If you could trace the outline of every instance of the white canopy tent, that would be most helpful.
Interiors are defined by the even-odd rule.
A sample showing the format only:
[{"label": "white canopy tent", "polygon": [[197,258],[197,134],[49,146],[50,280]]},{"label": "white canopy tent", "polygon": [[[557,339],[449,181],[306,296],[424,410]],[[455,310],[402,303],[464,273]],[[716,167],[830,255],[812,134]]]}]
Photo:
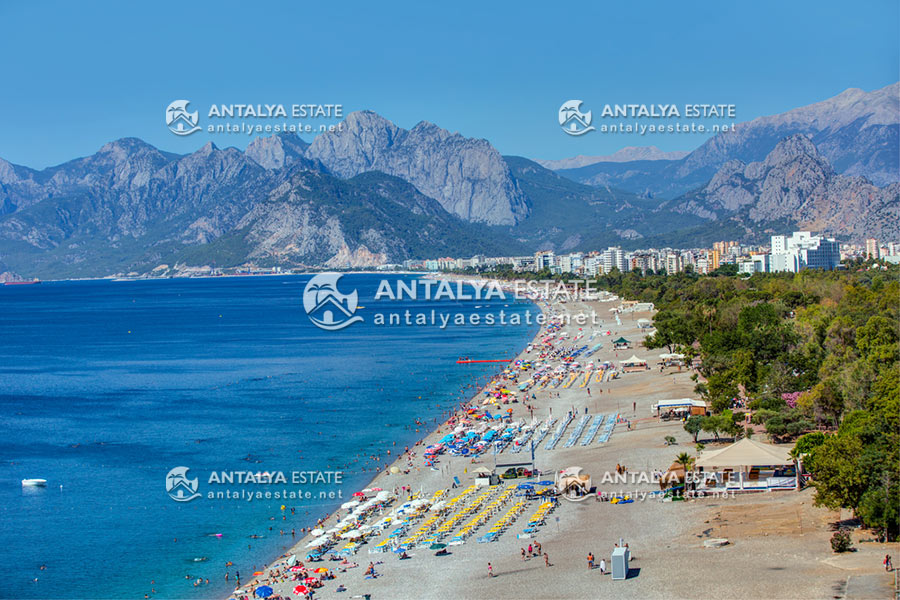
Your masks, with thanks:
[{"label": "white canopy tent", "polygon": [[744,490],[755,491],[777,489],[799,489],[798,471],[794,460],[790,455],[789,447],[763,443],[749,438],[745,438],[724,448],[702,452],[693,466],[704,474],[702,487],[723,487],[729,490]]}]

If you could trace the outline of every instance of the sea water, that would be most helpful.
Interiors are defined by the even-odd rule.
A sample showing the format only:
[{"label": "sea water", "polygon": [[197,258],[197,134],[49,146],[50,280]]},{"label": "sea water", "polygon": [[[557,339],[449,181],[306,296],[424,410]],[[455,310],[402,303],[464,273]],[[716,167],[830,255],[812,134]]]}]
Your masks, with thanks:
[{"label": "sea water", "polygon": [[[339,286],[359,289],[362,321],[338,332],[315,328],[302,308],[302,294],[309,275],[160,280],[47,282],[25,286],[0,286],[0,590],[2,598],[142,598],[156,588],[155,598],[224,598],[233,589],[236,570],[244,581],[292,545],[290,530],[312,525],[368,482],[393,457],[427,433],[444,413],[468,398],[503,364],[455,364],[458,357],[511,359],[535,335],[538,326],[375,326],[368,317],[376,309],[478,313],[536,313],[534,305],[502,299],[450,302],[407,301],[368,306],[382,275],[345,275]],[[208,474],[214,471],[342,471],[342,483],[304,486],[309,492],[340,492],[342,499],[208,500]],[[176,503],[166,492],[166,474],[176,466],[190,467],[189,477],[198,477],[200,499]],[[45,478],[47,488],[22,488],[22,478]],[[196,578],[211,582],[195,588]]]}]

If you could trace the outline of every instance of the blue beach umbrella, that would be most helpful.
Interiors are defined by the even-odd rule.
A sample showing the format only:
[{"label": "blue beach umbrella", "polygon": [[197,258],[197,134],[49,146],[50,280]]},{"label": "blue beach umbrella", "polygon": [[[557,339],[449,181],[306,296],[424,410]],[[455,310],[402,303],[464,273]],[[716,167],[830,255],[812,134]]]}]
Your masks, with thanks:
[{"label": "blue beach umbrella", "polygon": [[544,481],[537,482],[536,485],[546,486],[551,485],[553,485],[553,482],[548,480],[544,480]]},{"label": "blue beach umbrella", "polygon": [[273,594],[273,588],[269,586],[261,586],[255,590],[255,595],[262,598],[265,598]]}]

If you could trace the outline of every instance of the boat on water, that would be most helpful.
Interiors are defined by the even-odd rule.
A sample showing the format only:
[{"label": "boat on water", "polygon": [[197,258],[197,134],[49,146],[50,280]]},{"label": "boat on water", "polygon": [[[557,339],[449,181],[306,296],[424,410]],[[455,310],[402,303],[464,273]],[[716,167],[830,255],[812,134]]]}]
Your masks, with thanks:
[{"label": "boat on water", "polygon": [[30,285],[39,284],[42,282],[36,278],[35,280],[25,281],[10,281],[2,282],[6,285]]},{"label": "boat on water", "polygon": [[23,487],[46,487],[47,481],[46,479],[32,478],[34,479],[23,479],[21,482]]}]

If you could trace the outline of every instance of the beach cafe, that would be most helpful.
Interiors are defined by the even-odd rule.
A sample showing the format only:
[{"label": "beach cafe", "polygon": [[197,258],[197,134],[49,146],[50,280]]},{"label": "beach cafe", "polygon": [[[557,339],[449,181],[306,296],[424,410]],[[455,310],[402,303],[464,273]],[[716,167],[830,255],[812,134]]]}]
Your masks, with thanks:
[{"label": "beach cafe", "polygon": [[708,407],[705,401],[688,398],[663,400],[652,406],[651,410],[657,415],[660,420],[668,420],[674,417],[680,418],[684,416],[688,416],[697,415],[704,416],[708,414]]},{"label": "beach cafe", "polygon": [[621,337],[613,341],[613,350],[626,350],[631,348],[631,342],[623,337]]},{"label": "beach cafe", "polygon": [[657,364],[665,367],[676,366],[680,367],[685,365],[685,355],[678,353],[664,353],[659,355],[660,360]]},{"label": "beach cafe", "polygon": [[622,371],[626,373],[637,372],[648,370],[649,368],[647,361],[639,358],[633,355],[631,357],[621,362]]},{"label": "beach cafe", "polygon": [[698,483],[697,489],[710,492],[723,491],[758,491],[799,489],[799,476],[795,461],[789,454],[789,448],[760,442],[749,438],[745,438],[724,448],[702,452],[694,464],[695,473],[692,479]]}]

